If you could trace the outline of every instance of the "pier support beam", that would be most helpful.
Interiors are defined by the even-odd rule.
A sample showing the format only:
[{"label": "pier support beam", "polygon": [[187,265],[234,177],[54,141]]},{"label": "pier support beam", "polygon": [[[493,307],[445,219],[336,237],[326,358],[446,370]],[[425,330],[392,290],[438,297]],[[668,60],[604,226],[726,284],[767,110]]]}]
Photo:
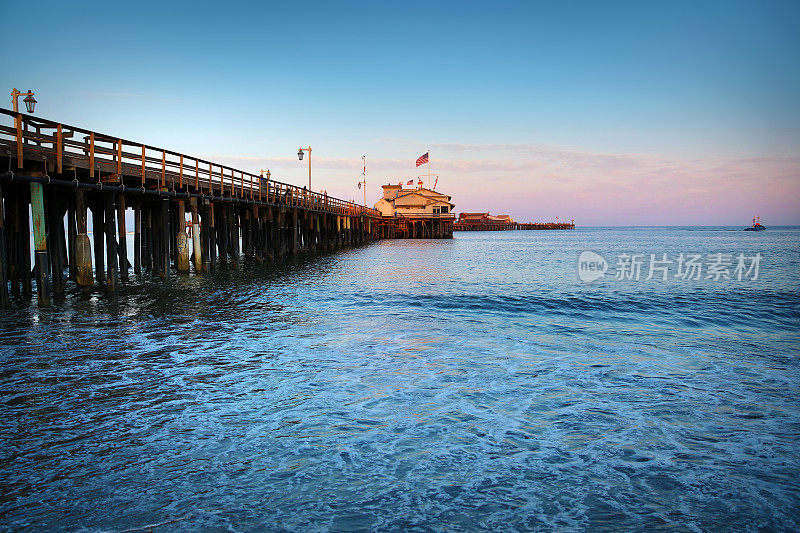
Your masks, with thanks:
[{"label": "pier support beam", "polygon": [[18,247],[20,269],[19,274],[23,295],[32,295],[31,260],[30,231],[31,220],[29,211],[30,205],[30,197],[31,193],[28,187],[23,186],[20,190],[19,205]]},{"label": "pier support beam", "polygon": [[44,205],[43,185],[39,183],[30,182],[31,208],[32,218],[34,233],[34,254],[36,270],[37,284],[37,299],[39,306],[50,306],[50,289],[48,275],[49,268],[48,260]]},{"label": "pier support beam", "polygon": [[4,308],[9,306],[8,278],[7,273],[7,254],[5,228],[4,219],[5,221],[4,200],[1,184],[0,186],[0,308]]},{"label": "pier support beam", "polygon": [[185,226],[186,222],[185,215],[185,206],[184,201],[180,200],[178,204],[177,231],[176,240],[176,264],[178,272],[183,273],[189,273],[189,248],[188,239]]},{"label": "pier support beam", "polygon": [[292,254],[297,254],[299,250],[299,239],[298,216],[298,209],[292,209],[291,228],[291,239],[290,246]]},{"label": "pier support beam", "polygon": [[68,262],[68,280],[76,281],[77,273],[76,250],[76,239],[77,235],[76,222],[76,203],[74,195],[69,195],[67,199],[67,240]]},{"label": "pier support beam", "polygon": [[276,222],[274,232],[275,237],[274,246],[275,254],[276,258],[282,258],[286,253],[286,248],[285,213],[286,209],[283,207],[278,207],[275,211]]},{"label": "pier support beam", "polygon": [[143,212],[142,214],[143,222],[143,269],[152,273],[154,272],[154,245],[153,222],[153,203],[147,203],[142,206]]},{"label": "pier support beam", "polygon": [[206,228],[206,218],[203,219],[203,229],[207,231],[208,247],[208,261],[211,269],[216,269],[217,263],[217,252],[216,237],[215,218],[216,216],[214,203],[209,201],[209,205],[206,207],[206,211],[208,220],[207,229]]},{"label": "pier support beam", "polygon": [[54,294],[64,294],[64,279],[63,275],[64,263],[64,228],[63,217],[61,207],[61,193],[50,188],[47,195],[46,209],[48,233],[48,246],[51,269],[51,286]]},{"label": "pier support beam", "polygon": [[2,189],[5,213],[5,217],[4,224],[6,236],[6,270],[10,287],[10,295],[17,296],[20,294],[19,261],[19,251],[18,247],[19,241],[18,233],[19,229],[19,205],[18,198],[14,191],[15,185],[7,185]]},{"label": "pier support beam", "polygon": [[227,266],[228,258],[228,239],[229,233],[227,229],[228,216],[226,211],[227,209],[224,203],[220,203],[214,216],[217,224],[217,241],[218,257],[220,266]]},{"label": "pier support beam", "polygon": [[161,215],[160,218],[160,228],[158,228],[160,235],[160,255],[159,259],[161,268],[161,273],[165,278],[169,277],[171,268],[170,257],[170,235],[169,231],[170,209],[169,200],[165,199],[160,202]]},{"label": "pier support beam", "polygon": [[228,220],[230,233],[229,234],[230,240],[229,245],[231,256],[231,264],[234,269],[238,269],[240,252],[240,228],[239,217],[237,211],[236,206],[230,206],[227,211],[229,218]]},{"label": "pier support beam", "polygon": [[117,228],[115,222],[115,194],[109,192],[104,194],[105,216],[105,226],[107,261],[107,288],[112,291],[118,290],[119,274],[119,268],[116,235]]},{"label": "pier support beam", "polygon": [[201,273],[204,271],[203,264],[203,252],[201,242],[201,231],[198,211],[197,200],[193,197],[190,202],[192,229],[192,244],[193,260],[195,269],[195,273]]},{"label": "pier support beam", "polygon": [[127,250],[127,238],[125,212],[126,212],[126,203],[124,194],[117,195],[117,215],[118,237],[118,254],[120,274],[120,279],[126,282],[129,278],[128,276],[129,266]]},{"label": "pier support beam", "polygon": [[133,242],[134,250],[134,274],[138,276],[142,274],[142,214],[141,201],[134,206],[134,244]]},{"label": "pier support beam", "polygon": [[104,211],[102,203],[102,197],[97,197],[92,204],[92,227],[94,250],[95,278],[98,283],[106,283],[104,251]]},{"label": "pier support beam", "polygon": [[88,235],[87,224],[87,212],[83,190],[77,190],[75,194],[76,216],[76,221],[77,231],[75,242],[76,281],[79,286],[85,287],[92,286],[94,282],[92,268],[91,247]]}]

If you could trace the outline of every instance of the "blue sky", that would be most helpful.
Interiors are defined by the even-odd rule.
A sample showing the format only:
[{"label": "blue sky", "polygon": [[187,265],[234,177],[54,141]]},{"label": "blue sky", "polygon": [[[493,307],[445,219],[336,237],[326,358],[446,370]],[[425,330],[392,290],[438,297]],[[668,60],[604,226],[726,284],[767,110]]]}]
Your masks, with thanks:
[{"label": "blue sky", "polygon": [[2,87],[36,90],[37,115],[189,153],[212,157],[248,170],[270,167],[281,181],[304,183],[306,169],[295,157],[299,145],[314,147],[314,187],[348,198],[362,198],[355,188],[362,155],[367,155],[370,202],[378,198],[377,184],[417,175],[413,160],[430,147],[440,189],[452,193],[458,210],[510,211],[519,220],[570,218],[589,224],[740,223],[757,213],[774,223],[800,223],[800,2],[717,2],[401,3],[189,3],[82,3],[5,3],[0,27],[8,44]]}]

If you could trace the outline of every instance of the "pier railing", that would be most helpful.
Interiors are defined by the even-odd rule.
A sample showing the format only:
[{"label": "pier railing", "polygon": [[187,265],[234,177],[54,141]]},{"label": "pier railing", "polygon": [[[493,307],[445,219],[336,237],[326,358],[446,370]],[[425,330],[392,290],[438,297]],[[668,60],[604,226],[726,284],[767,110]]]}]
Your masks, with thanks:
[{"label": "pier railing", "polygon": [[0,108],[0,151],[17,160],[16,171],[24,169],[25,161],[44,162],[58,174],[63,174],[65,169],[87,169],[89,178],[100,183],[123,183],[129,187],[133,181],[140,188],[194,193],[323,211],[340,215],[380,217],[380,211],[313,191],[193,156],[37,117]]}]

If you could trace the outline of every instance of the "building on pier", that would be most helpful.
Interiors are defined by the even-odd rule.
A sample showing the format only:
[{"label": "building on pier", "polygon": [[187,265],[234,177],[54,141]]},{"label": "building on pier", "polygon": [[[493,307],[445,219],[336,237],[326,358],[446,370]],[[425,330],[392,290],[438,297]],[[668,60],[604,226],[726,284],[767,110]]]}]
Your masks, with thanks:
[{"label": "building on pier", "polygon": [[383,197],[375,203],[374,208],[381,213],[382,217],[379,223],[379,230],[382,236],[388,238],[451,238],[455,215],[451,212],[455,206],[451,201],[451,196],[426,188],[406,189],[399,185],[388,184],[383,186]]},{"label": "building on pier", "polygon": [[459,223],[468,224],[514,224],[515,222],[510,215],[505,214],[501,215],[492,215],[488,212],[474,213],[469,213],[463,212],[459,214],[458,221]]}]

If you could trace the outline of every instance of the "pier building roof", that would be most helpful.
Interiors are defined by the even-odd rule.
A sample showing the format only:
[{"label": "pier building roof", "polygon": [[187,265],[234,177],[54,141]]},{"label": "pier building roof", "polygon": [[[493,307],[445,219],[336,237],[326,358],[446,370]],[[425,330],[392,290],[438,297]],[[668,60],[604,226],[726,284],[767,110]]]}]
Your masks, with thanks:
[{"label": "pier building roof", "polygon": [[451,200],[452,196],[422,187],[413,189],[406,189],[399,185],[390,185],[383,185],[383,197],[375,205],[375,209],[381,211],[382,215],[391,217],[400,216],[424,218],[445,216],[453,219],[452,210],[455,205]]}]

